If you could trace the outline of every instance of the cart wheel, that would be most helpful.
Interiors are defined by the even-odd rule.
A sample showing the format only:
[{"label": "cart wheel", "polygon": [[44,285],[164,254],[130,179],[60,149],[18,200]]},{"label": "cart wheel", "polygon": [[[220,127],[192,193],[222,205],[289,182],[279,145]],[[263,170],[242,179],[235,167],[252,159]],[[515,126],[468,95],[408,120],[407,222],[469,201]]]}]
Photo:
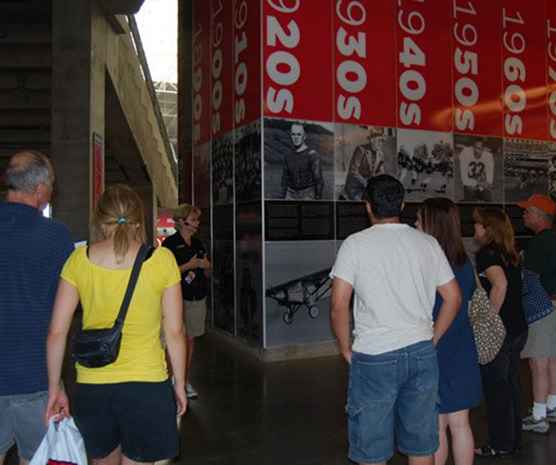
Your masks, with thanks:
[{"label": "cart wheel", "polygon": [[293,313],[292,315],[289,311],[285,311],[283,314],[282,318],[285,324],[286,323],[287,325],[291,325],[293,321]]},{"label": "cart wheel", "polygon": [[319,308],[316,306],[311,306],[308,311],[309,315],[312,319],[316,319],[319,316],[320,312]]}]

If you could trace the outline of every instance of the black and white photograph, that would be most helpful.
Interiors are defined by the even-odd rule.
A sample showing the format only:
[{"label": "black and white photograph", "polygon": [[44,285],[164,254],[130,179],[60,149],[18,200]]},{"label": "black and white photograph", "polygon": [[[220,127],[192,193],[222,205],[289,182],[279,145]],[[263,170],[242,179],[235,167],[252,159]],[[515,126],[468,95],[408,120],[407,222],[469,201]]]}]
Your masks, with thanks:
[{"label": "black and white photograph", "polygon": [[455,156],[455,200],[459,202],[488,203],[502,203],[504,199],[503,150],[503,140],[499,138],[456,134],[454,138]]},{"label": "black and white photograph", "polygon": [[266,199],[300,200],[334,200],[334,141],[333,124],[329,123],[268,118],[264,119],[264,195]]},{"label": "black and white photograph", "polygon": [[407,191],[406,201],[421,201],[430,197],[439,196],[454,197],[454,158],[453,133],[404,129],[397,129],[397,177],[403,184]]},{"label": "black and white photograph", "polygon": [[262,343],[262,291],[263,287],[262,278],[262,243],[259,241],[253,241],[245,240],[236,242],[237,264],[237,279],[236,284],[237,306],[237,334],[245,339],[259,343]]},{"label": "black and white photograph", "polygon": [[548,146],[545,142],[530,140],[508,139],[504,141],[504,176],[505,198],[505,203],[515,203],[525,199],[534,193],[547,193],[549,189],[549,165],[551,165],[553,154],[548,150]]},{"label": "black and white photograph", "polygon": [[234,252],[234,244],[233,240],[222,240],[218,239],[213,242],[214,251],[212,279],[212,288],[214,311],[213,309],[214,326],[234,335],[235,319],[234,309],[235,299]]},{"label": "black and white photograph", "polygon": [[328,341],[333,339],[330,328],[329,315],[331,281],[329,274],[335,258],[336,246],[335,241],[307,241],[295,242],[267,242],[265,246],[266,268],[265,300],[266,304],[266,345],[269,347],[299,343]]},{"label": "black and white photograph", "polygon": [[258,201],[250,204],[242,203],[236,206],[236,311],[236,320],[237,335],[250,341],[262,344],[263,322],[263,291],[262,248],[262,203]]},{"label": "black and white photograph", "polygon": [[194,177],[193,181],[194,189],[194,204],[201,209],[209,208],[211,195],[210,186],[210,142],[199,146],[194,146],[193,151]]},{"label": "black and white photograph", "polygon": [[212,215],[213,235],[212,285],[214,312],[214,325],[219,328],[233,334],[235,326],[235,306],[234,245],[233,235],[235,219],[234,216],[234,206],[230,204],[228,205],[217,205],[213,207]]},{"label": "black and white photograph", "polygon": [[213,202],[214,205],[223,205],[233,203],[233,194],[234,196],[233,182],[234,136],[233,130],[219,138],[212,141],[212,161],[211,159]]},{"label": "black and white photograph", "polygon": [[556,143],[550,143],[547,145],[548,157],[548,161],[547,176],[548,186],[547,190],[549,195],[556,200]]},{"label": "black and white photograph", "polygon": [[347,124],[335,124],[335,150],[336,154],[335,165],[335,198],[339,200],[356,201],[361,201],[368,180],[372,177],[383,173],[395,174],[396,146],[395,129],[378,127]]},{"label": "black and white photograph", "polygon": [[235,129],[235,146],[234,150],[235,170],[235,188],[236,202],[240,203],[249,202],[261,199],[261,181],[262,177],[261,166],[261,141],[260,122],[257,121],[248,125]]}]

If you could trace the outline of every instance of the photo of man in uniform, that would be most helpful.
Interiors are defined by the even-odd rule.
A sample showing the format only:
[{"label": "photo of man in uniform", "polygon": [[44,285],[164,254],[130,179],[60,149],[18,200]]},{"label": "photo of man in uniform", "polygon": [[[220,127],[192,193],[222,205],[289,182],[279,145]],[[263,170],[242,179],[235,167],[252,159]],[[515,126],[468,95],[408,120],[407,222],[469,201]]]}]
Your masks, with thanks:
[{"label": "photo of man in uniform", "polygon": [[281,180],[281,198],[288,200],[321,200],[324,186],[321,164],[321,159],[319,153],[315,150],[308,147],[306,143],[306,136],[304,126],[299,123],[292,123],[290,130],[290,137],[293,150],[289,151],[285,156]]},{"label": "photo of man in uniform", "polygon": [[371,177],[385,173],[383,145],[384,138],[371,132],[369,134],[367,143],[356,146],[350,160],[344,188],[343,192],[339,198],[343,200],[361,200],[368,181]]},{"label": "photo of man in uniform", "polygon": [[467,146],[462,149],[459,158],[460,162],[461,180],[463,185],[465,201],[475,201],[492,202],[492,191],[494,175],[494,158],[492,152],[486,147],[482,139],[476,139],[472,146]]}]

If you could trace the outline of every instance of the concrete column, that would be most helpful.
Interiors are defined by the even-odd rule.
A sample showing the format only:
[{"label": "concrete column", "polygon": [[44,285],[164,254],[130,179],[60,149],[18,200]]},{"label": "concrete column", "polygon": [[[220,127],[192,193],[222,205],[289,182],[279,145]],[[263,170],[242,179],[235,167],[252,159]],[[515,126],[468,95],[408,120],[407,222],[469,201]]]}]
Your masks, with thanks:
[{"label": "concrete column", "polygon": [[91,123],[90,109],[91,93],[91,3],[87,0],[53,0],[52,25],[52,127],[51,138],[52,158],[57,171],[56,197],[53,204],[54,217],[65,223],[70,229],[77,240],[84,240],[89,238],[90,195]]}]

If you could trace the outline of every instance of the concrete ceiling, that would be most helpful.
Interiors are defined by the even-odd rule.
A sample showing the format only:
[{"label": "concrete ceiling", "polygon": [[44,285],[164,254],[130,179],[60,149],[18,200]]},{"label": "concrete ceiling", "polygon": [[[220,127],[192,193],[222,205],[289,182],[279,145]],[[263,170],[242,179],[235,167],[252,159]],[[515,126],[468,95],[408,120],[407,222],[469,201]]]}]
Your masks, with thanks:
[{"label": "concrete ceiling", "polygon": [[100,4],[101,4],[106,14],[118,15],[127,14],[134,14],[138,12],[145,0],[100,0]]}]

